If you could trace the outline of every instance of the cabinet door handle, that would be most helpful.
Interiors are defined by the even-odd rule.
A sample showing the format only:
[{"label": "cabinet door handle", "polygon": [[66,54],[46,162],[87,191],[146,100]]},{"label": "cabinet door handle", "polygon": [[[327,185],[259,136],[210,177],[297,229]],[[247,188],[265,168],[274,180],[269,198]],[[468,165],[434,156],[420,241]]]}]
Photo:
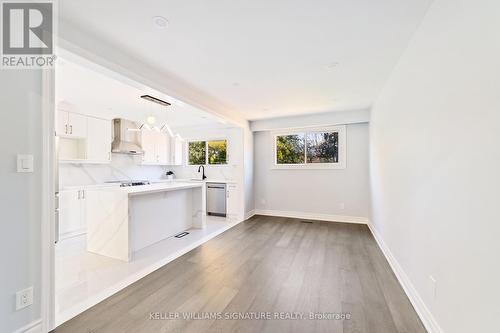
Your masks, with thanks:
[{"label": "cabinet door handle", "polygon": [[78,190],[78,200],[82,199],[81,198],[81,190]]},{"label": "cabinet door handle", "polygon": [[73,134],[72,127],[72,125],[68,126],[70,127],[70,134]]},{"label": "cabinet door handle", "polygon": [[82,199],[85,199],[85,190],[82,190]]},{"label": "cabinet door handle", "polygon": [[65,128],[65,134],[68,134],[68,126],[66,123]]}]

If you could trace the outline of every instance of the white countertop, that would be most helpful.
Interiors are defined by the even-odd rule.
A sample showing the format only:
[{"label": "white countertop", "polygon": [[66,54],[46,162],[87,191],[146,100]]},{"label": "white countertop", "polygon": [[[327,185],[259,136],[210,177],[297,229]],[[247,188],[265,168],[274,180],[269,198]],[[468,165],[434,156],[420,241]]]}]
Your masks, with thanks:
[{"label": "white countertop", "polygon": [[205,183],[209,182],[218,183],[235,183],[237,182],[233,180],[223,179],[218,179],[208,178],[204,180],[198,179],[180,179],[175,178],[171,180],[169,179],[164,179],[154,180],[150,182],[153,183],[158,183],[179,182],[188,182]]},{"label": "white countertop", "polygon": [[171,182],[169,183],[154,183],[149,185],[145,185],[124,187],[120,187],[115,190],[117,190],[128,193],[130,195],[135,195],[152,193],[170,191],[180,190],[192,188],[202,187],[203,185],[202,183],[192,182]]},{"label": "white countertop", "polygon": [[[203,184],[210,182],[217,183],[221,183],[232,184],[237,182],[233,180],[221,179],[216,179],[208,178],[204,180],[190,179],[182,179],[163,179],[151,180],[151,185],[162,184],[168,184],[173,185],[184,184],[183,187],[187,184],[197,184],[197,186]],[[79,190],[83,189],[88,190],[106,188],[120,188],[120,183],[104,183],[102,184],[79,185],[69,186],[64,186],[60,188],[60,191],[64,191]],[[140,188],[144,186],[134,186],[132,187],[125,187],[128,188]]]}]

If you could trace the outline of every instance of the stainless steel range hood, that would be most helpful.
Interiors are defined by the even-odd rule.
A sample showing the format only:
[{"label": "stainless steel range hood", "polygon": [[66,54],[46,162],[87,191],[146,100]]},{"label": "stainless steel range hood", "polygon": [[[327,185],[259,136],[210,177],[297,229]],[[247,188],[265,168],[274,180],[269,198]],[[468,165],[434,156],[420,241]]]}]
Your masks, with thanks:
[{"label": "stainless steel range hood", "polygon": [[139,154],[143,154],[144,152],[141,146],[139,138],[140,130],[137,125],[133,122],[128,120],[122,119],[113,119],[114,135],[114,139],[112,143],[112,153],[132,154],[136,155]]}]

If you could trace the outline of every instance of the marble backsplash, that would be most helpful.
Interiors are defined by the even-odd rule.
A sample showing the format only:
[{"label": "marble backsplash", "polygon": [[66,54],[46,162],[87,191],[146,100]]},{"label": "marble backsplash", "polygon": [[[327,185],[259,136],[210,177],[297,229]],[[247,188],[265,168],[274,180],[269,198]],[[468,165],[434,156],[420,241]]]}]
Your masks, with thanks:
[{"label": "marble backsplash", "polygon": [[59,184],[60,188],[68,186],[75,186],[101,184],[108,181],[131,180],[151,180],[166,179],[165,172],[171,168],[163,166],[145,166],[137,165],[132,155],[120,154],[113,154],[111,164],[59,164]]}]

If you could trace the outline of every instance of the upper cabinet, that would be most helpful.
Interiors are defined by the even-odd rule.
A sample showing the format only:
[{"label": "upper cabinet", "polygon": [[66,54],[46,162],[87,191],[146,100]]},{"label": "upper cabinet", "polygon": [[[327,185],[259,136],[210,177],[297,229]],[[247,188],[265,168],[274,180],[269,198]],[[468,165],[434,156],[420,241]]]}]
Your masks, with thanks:
[{"label": "upper cabinet", "polygon": [[141,144],[144,151],[143,155],[138,156],[138,163],[144,165],[163,165],[167,166],[176,165],[182,165],[183,149],[183,141],[177,137],[172,137],[168,134],[160,131],[145,129],[141,131]]},{"label": "upper cabinet", "polygon": [[145,129],[141,131],[141,143],[144,154],[140,158],[140,164],[149,165],[170,165],[170,137],[165,133],[155,130],[149,130]]},{"label": "upper cabinet", "polygon": [[59,110],[58,114],[57,135],[63,137],[85,138],[87,135],[87,118],[86,116],[70,112]]},{"label": "upper cabinet", "polygon": [[111,121],[61,110],[57,110],[57,120],[56,133],[59,138],[58,149],[58,153],[59,161],[63,162],[80,163],[109,163],[111,160],[111,142],[112,138],[111,129]]},{"label": "upper cabinet", "polygon": [[111,161],[111,144],[112,140],[111,127],[111,121],[92,117],[88,117],[87,145],[87,159],[91,161],[97,162],[101,162],[105,163]]},{"label": "upper cabinet", "polygon": [[183,161],[182,162],[183,152],[183,146],[184,140],[181,139],[177,137],[172,137],[171,140],[170,163],[171,161],[170,165],[182,165]]}]

